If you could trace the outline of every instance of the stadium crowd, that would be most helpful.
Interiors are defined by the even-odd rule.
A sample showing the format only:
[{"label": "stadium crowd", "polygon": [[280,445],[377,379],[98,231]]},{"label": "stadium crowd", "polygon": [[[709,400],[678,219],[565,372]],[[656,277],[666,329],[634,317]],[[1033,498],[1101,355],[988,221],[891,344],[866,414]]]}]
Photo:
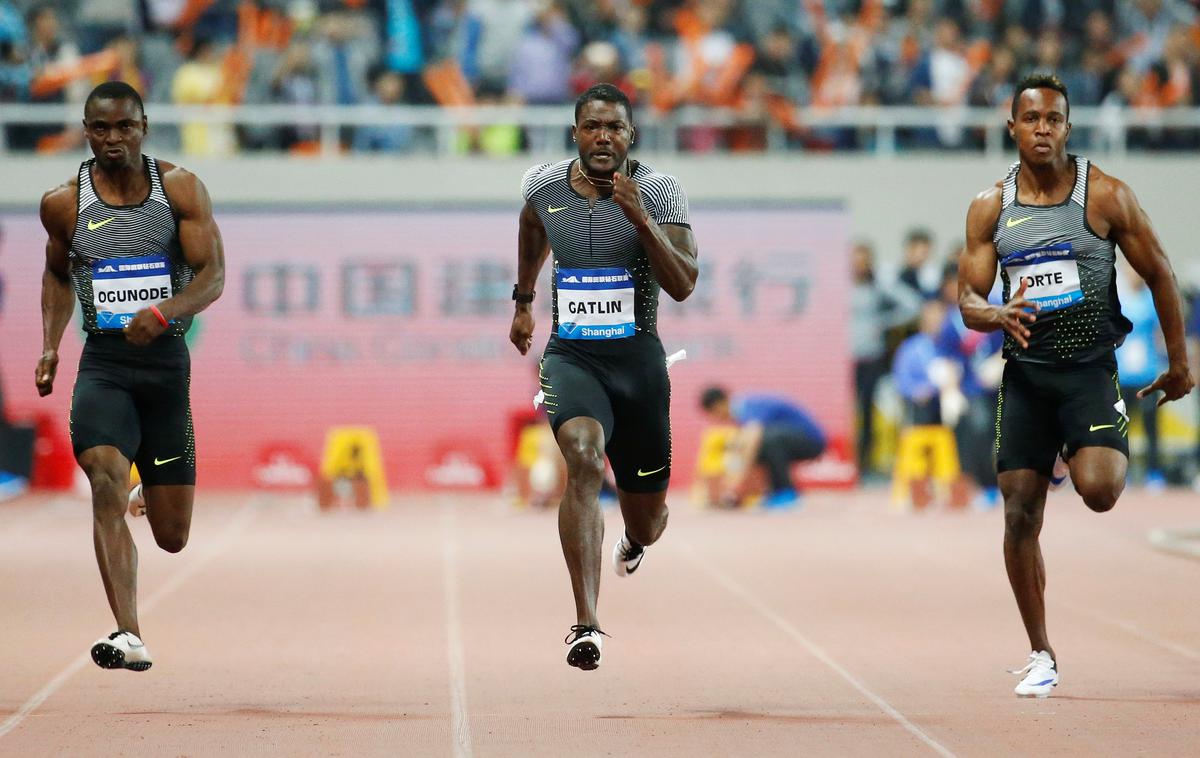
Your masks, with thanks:
[{"label": "stadium crowd", "polygon": [[[763,150],[767,125],[785,130],[788,146],[805,150],[871,146],[861,129],[806,129],[795,105],[831,108],[860,104],[1006,107],[1015,79],[1033,69],[1053,70],[1069,85],[1072,105],[1160,109],[1194,105],[1200,97],[1200,13],[1183,0],[630,0],[0,0],[0,102],[79,102],[89,87],[108,78],[130,81],[152,102],[191,104],[564,104],[596,81],[616,81],[640,105],[665,113],[689,105],[724,108],[734,125],[689,131],[683,149]],[[249,127],[191,124],[181,130],[186,153],[213,154],[260,148],[304,150],[315,140],[316,126]],[[347,149],[402,151],[420,148],[423,136],[407,126],[367,126],[341,135]],[[978,138],[950,121],[940,127],[901,134],[901,147],[968,147]],[[51,151],[76,138],[57,127],[9,126],[8,148]],[[519,128],[465,133],[462,150],[505,154],[520,150],[525,138]],[[1198,130],[1146,128],[1130,138],[1136,147],[1186,149],[1200,145]]]}]

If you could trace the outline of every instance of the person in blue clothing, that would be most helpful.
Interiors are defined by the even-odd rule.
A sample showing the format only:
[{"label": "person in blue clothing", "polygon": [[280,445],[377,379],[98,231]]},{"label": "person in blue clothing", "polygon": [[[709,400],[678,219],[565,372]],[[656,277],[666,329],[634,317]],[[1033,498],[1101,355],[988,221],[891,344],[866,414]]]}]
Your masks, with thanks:
[{"label": "person in blue clothing", "polygon": [[930,300],[923,304],[919,321],[919,331],[904,341],[897,350],[893,363],[893,378],[897,391],[905,401],[905,422],[909,425],[937,425],[945,422],[953,426],[953,420],[942,418],[942,392],[944,387],[951,383],[945,375],[953,363],[944,359],[938,343],[946,317],[946,308],[940,300]]},{"label": "person in blue clothing", "polygon": [[1155,396],[1137,398],[1137,391],[1152,382],[1167,366],[1166,356],[1158,341],[1159,322],[1152,294],[1139,275],[1122,277],[1119,293],[1122,311],[1132,324],[1132,329],[1116,352],[1121,391],[1121,396],[1129,406],[1125,413],[1131,415],[1135,411],[1140,415],[1146,440],[1145,469],[1144,483],[1151,488],[1162,488],[1165,484],[1159,452],[1158,403]]},{"label": "person in blue clothing", "polygon": [[732,467],[725,485],[728,498],[736,498],[750,469],[756,464],[764,468],[768,481],[768,492],[762,504],[768,507],[787,507],[798,503],[799,497],[791,476],[791,468],[794,463],[818,458],[826,449],[826,435],[815,420],[794,402],[781,396],[764,393],[743,393],[731,398],[725,387],[711,386],[701,394],[701,407],[713,423],[735,424],[740,427],[735,447],[741,463]]}]

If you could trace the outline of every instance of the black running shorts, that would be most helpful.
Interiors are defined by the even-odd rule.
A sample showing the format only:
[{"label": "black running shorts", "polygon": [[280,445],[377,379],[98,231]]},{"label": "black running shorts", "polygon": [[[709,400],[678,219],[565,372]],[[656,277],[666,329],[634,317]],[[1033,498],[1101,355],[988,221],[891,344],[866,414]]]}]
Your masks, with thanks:
[{"label": "black running shorts", "polygon": [[1056,455],[1065,445],[1068,458],[1080,448],[1094,446],[1112,448],[1128,456],[1128,415],[1119,387],[1115,360],[1110,358],[1101,361],[1066,365],[1038,364],[1009,359],[1004,371],[997,409],[996,440],[997,470],[1001,472],[1022,469],[1031,469],[1047,476],[1051,474]]},{"label": "black running shorts", "polygon": [[671,467],[671,445],[669,416],[670,388],[662,345],[656,337],[641,336],[621,341],[622,352],[592,353],[567,347],[557,347],[557,340],[551,340],[542,358],[540,375],[549,420],[555,435],[563,423],[578,416],[596,419],[603,427],[607,454],[619,489],[627,492],[644,493],[663,492],[668,486]]},{"label": "black running shorts", "polygon": [[86,450],[99,446],[112,446],[137,465],[142,481],[148,485],[195,485],[195,448],[189,396],[190,380],[190,357],[183,337],[161,337],[149,346],[140,348],[127,343],[122,335],[109,335],[89,335],[82,354],[72,400],[70,426],[73,449],[77,458]]}]

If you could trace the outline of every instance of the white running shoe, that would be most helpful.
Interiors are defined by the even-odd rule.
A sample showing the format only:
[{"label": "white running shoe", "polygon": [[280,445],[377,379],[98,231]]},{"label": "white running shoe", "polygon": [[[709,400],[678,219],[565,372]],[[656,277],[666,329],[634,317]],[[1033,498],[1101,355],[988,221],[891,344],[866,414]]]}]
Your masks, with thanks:
[{"label": "white running shoe", "polygon": [[108,669],[118,669],[122,668],[135,671],[144,671],[152,667],[152,659],[144,643],[135,635],[130,632],[117,631],[96,642],[91,649],[91,657],[98,666]]},{"label": "white running shoe", "polygon": [[638,568],[644,556],[645,547],[632,545],[625,533],[614,547],[613,556],[613,568],[618,577],[626,577],[634,573]]},{"label": "white running shoe", "polygon": [[601,661],[602,641],[601,636],[603,632],[593,627],[585,625],[574,625],[564,642],[570,645],[567,657],[568,664],[582,670],[589,671],[598,668]]},{"label": "white running shoe", "polygon": [[1049,485],[1049,489],[1053,491],[1062,488],[1069,479],[1070,475],[1069,465],[1063,457],[1061,451],[1057,456],[1053,467]]},{"label": "white running shoe", "polygon": [[1048,697],[1053,689],[1060,682],[1055,662],[1048,651],[1032,651],[1029,656],[1029,661],[1023,668],[1008,672],[1015,674],[1026,674],[1014,691],[1020,697],[1031,697],[1044,698]]},{"label": "white running shoe", "polygon": [[143,490],[143,484],[140,482],[130,490],[128,500],[128,513],[133,517],[140,517],[145,515],[146,511],[146,502]]}]

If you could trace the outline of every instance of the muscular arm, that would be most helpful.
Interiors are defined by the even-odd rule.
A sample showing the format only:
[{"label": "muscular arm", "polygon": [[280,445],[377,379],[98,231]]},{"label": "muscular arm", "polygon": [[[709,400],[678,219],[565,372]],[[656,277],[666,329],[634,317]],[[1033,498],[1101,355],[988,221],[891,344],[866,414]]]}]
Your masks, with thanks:
[{"label": "muscular arm", "polygon": [[184,259],[195,272],[195,277],[189,285],[159,305],[159,309],[167,320],[199,313],[221,296],[223,290],[225,269],[223,243],[219,229],[213,217],[211,200],[203,183],[193,174],[181,168],[172,168],[164,174],[164,186],[178,215],[178,231]]},{"label": "muscular arm", "polygon": [[43,333],[43,351],[35,373],[35,382],[41,396],[51,394],[58,361],[57,353],[64,331],[72,316],[75,300],[69,277],[69,253],[75,218],[74,189],[69,185],[63,185],[48,192],[43,196],[40,207],[40,217],[48,236],[45,251],[45,266],[42,278],[41,305]]},{"label": "muscular arm", "polygon": [[[526,294],[533,292],[538,276],[550,250],[545,229],[533,205],[527,201],[519,217],[517,291]],[[516,303],[514,315],[510,331],[510,340],[523,356],[530,349],[535,324],[533,319],[531,303]]]},{"label": "muscular arm", "polygon": [[[178,233],[184,259],[196,274],[193,279],[185,288],[155,306],[166,322],[182,316],[194,315],[204,309],[219,297],[223,290],[224,278],[224,256],[221,236],[212,215],[211,201],[202,182],[186,170],[162,163],[163,184],[178,219]],[[133,344],[143,346],[148,345],[167,330],[168,325],[161,322],[151,307],[138,312],[125,328],[126,339]]]},{"label": "muscular arm", "polygon": [[[520,293],[526,294],[534,291],[539,273],[549,253],[546,231],[532,203],[526,202],[519,219],[517,288]],[[518,308],[523,307],[529,308],[529,305],[518,304]]]},{"label": "muscular arm", "polygon": [[677,301],[684,301],[693,291],[698,277],[697,249],[693,233],[689,228],[675,224],[660,225],[647,215],[642,223],[635,225],[653,272],[662,289]]},{"label": "muscular arm", "polygon": [[1028,347],[1029,331],[1025,324],[1035,322],[1036,316],[1025,308],[1036,308],[1024,299],[1024,283],[1013,295],[1008,302],[1000,307],[987,302],[987,296],[995,282],[996,272],[996,254],[993,239],[994,230],[1001,211],[1001,190],[998,185],[978,195],[972,202],[967,216],[965,249],[959,260],[959,306],[965,325],[972,330],[987,332],[1004,329],[1023,347]]},{"label": "muscular arm", "polygon": [[1091,183],[1091,203],[1101,226],[1107,226],[1108,237],[1116,243],[1138,275],[1142,277],[1152,293],[1169,360],[1169,368],[1151,387],[1140,392],[1139,397],[1158,388],[1165,392],[1164,400],[1174,400],[1190,391],[1193,385],[1187,354],[1182,299],[1172,267],[1145,212],[1128,186],[1094,168],[1095,173]]},{"label": "muscular arm", "polygon": [[1182,300],[1173,270],[1147,215],[1128,186],[1115,178],[1100,174],[1092,183],[1092,199],[1096,211],[1108,226],[1108,235],[1119,247],[1133,268],[1145,281],[1152,293],[1163,334],[1169,359],[1172,363],[1187,364]]}]

